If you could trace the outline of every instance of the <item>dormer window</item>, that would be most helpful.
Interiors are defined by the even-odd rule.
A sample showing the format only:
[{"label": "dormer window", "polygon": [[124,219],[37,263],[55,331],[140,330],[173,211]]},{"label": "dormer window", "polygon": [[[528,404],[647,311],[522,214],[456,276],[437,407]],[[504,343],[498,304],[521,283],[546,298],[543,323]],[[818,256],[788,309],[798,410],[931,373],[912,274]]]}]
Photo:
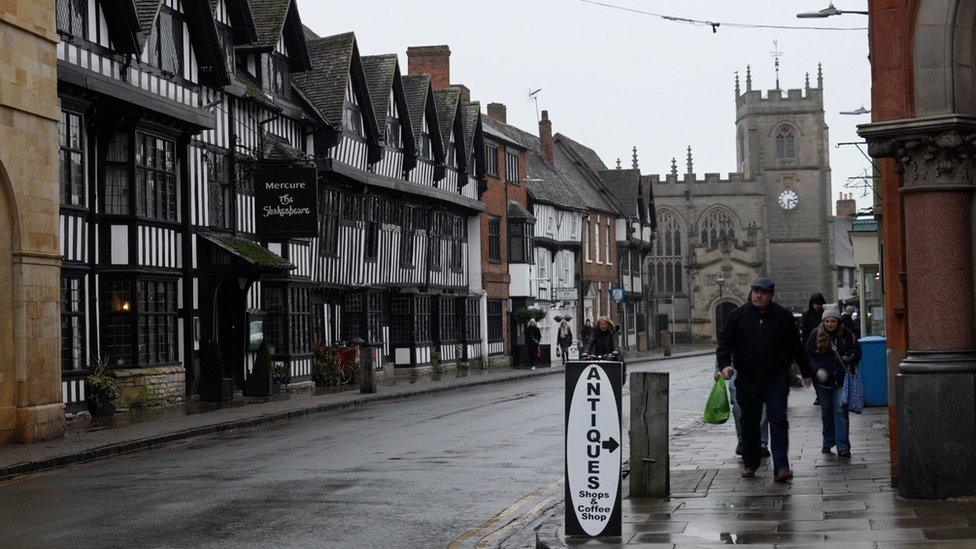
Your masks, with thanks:
[{"label": "dormer window", "polygon": [[146,52],[148,63],[171,75],[182,75],[183,49],[183,20],[181,14],[167,7],[162,7],[159,13],[156,25],[153,28],[146,45]]},{"label": "dormer window", "polygon": [[86,39],[88,38],[87,28],[88,18],[88,0],[57,0],[56,8],[57,12],[57,29],[59,33],[70,36]]},{"label": "dormer window", "polygon": [[394,117],[388,117],[387,122],[387,145],[392,148],[398,149],[402,149],[401,131],[399,118]]},{"label": "dormer window", "polygon": [[359,107],[350,101],[346,101],[343,113],[343,127],[349,132],[357,136],[363,136],[363,129],[362,116]]},{"label": "dormer window", "polygon": [[455,144],[452,137],[448,147],[447,153],[447,160],[446,165],[450,167],[456,167],[456,155]]},{"label": "dormer window", "polygon": [[423,129],[421,135],[421,142],[420,153],[421,157],[428,160],[432,159],[431,148],[431,137],[425,120]]},{"label": "dormer window", "polygon": [[278,53],[270,53],[262,55],[262,69],[264,73],[262,78],[264,91],[277,97],[288,99],[290,98],[290,76],[287,57]]},{"label": "dormer window", "polygon": [[783,127],[777,134],[775,138],[776,156],[777,159],[792,159],[796,157],[795,138],[794,131],[788,127]]},{"label": "dormer window", "polygon": [[228,71],[232,73],[234,72],[236,63],[232,29],[228,26],[218,22],[218,35],[222,51],[225,58],[225,64]]}]

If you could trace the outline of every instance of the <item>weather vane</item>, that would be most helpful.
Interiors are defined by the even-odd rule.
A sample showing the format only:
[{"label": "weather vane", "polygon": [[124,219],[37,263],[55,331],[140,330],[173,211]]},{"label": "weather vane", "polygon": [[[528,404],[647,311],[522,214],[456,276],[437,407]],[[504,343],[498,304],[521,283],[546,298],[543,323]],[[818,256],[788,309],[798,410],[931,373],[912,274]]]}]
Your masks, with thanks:
[{"label": "weather vane", "polygon": [[776,90],[780,89],[779,70],[780,72],[780,57],[785,53],[778,49],[778,40],[774,39],[773,42],[773,51],[769,53],[774,59],[774,67],[776,78]]}]

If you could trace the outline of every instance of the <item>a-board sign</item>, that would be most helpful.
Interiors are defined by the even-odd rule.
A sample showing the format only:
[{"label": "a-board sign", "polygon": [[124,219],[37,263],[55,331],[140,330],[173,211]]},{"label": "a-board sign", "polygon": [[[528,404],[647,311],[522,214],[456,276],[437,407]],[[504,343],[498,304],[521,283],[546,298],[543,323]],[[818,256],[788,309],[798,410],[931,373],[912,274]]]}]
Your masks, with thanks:
[{"label": "a-board sign", "polygon": [[317,235],[317,189],[315,168],[280,168],[262,167],[254,171],[256,230],[258,236],[266,239],[311,237]]},{"label": "a-board sign", "polygon": [[582,536],[597,537],[621,535],[621,408],[622,366],[621,362],[579,360],[566,363],[565,514],[565,532],[567,536]]}]

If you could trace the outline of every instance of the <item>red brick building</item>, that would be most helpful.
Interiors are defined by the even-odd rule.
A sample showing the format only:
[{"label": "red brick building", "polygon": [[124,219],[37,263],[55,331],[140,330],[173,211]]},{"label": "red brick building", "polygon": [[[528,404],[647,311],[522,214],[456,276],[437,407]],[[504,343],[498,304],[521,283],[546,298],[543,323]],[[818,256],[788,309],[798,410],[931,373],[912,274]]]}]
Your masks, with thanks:
[{"label": "red brick building", "polygon": [[973,262],[973,227],[974,157],[976,153],[976,69],[976,53],[971,46],[976,22],[976,3],[972,0],[907,0],[903,2],[869,1],[872,74],[872,123],[859,127],[860,134],[868,141],[870,155],[880,159],[881,177],[878,183],[881,200],[876,212],[881,221],[889,382],[892,475],[903,497],[941,498],[976,495],[976,457],[969,449],[976,445],[976,389],[976,297]]}]

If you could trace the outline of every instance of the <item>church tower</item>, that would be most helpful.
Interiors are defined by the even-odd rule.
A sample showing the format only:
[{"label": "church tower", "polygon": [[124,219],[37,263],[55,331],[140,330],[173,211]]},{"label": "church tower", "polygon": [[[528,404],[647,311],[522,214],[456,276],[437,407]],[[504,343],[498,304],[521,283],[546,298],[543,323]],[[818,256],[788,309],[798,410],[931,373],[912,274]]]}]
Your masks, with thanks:
[{"label": "church tower", "polygon": [[777,299],[781,304],[805,310],[810,293],[821,292],[830,301],[835,298],[831,229],[831,174],[829,164],[828,128],[824,118],[822,68],[818,65],[816,87],[811,86],[808,74],[803,89],[782,90],[778,87],[764,92],[752,89],[751,69],[747,67],[744,92],[736,76],[736,140],[738,169],[748,178],[760,182],[764,195],[765,223],[765,247],[764,272],[777,282]]}]

